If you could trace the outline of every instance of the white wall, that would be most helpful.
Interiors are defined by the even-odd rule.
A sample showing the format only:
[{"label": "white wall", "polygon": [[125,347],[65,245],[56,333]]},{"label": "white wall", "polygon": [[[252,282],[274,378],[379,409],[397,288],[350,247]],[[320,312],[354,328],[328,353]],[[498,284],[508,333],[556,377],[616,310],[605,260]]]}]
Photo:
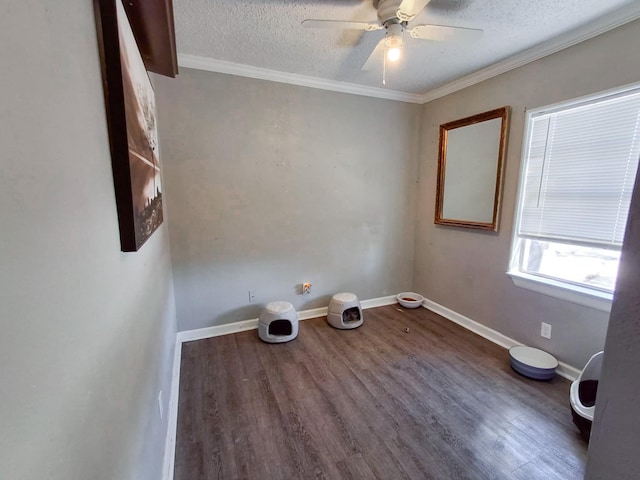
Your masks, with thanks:
[{"label": "white wall", "polygon": [[[542,348],[553,353],[562,360],[581,369],[591,354],[603,348],[609,314],[516,287],[505,274],[508,268],[511,239],[522,148],[525,110],[554,103],[630,83],[640,81],[637,52],[640,48],[640,22],[636,21],[571,48],[429,103],[423,107],[417,216],[414,289],[431,299],[521,342]],[[433,225],[435,199],[438,147],[438,130],[440,124],[499,107],[511,105],[511,121],[506,163],[504,191],[500,230],[498,234]],[[553,325],[551,340],[542,339],[539,334],[541,320]]]},{"label": "white wall", "polygon": [[166,424],[158,415],[157,392],[163,388],[166,412],[170,377],[170,364],[176,329],[167,227],[161,227],[138,254],[122,254],[120,249],[100,67],[92,2],[73,0],[50,2],[28,0],[3,3],[0,7],[0,143],[2,150],[0,157],[0,303],[1,307],[0,360],[0,478],[10,480],[160,479]]},{"label": "white wall", "polygon": [[[160,78],[157,87],[160,141],[163,154],[179,331],[258,317],[261,305],[274,300],[290,300],[298,310],[326,306],[334,292],[351,291],[363,299],[390,295],[412,287],[413,251],[419,106],[182,68],[178,81]],[[307,280],[314,285],[310,297],[299,295],[296,286]],[[251,289],[256,291],[256,302],[250,305],[247,292]]]}]

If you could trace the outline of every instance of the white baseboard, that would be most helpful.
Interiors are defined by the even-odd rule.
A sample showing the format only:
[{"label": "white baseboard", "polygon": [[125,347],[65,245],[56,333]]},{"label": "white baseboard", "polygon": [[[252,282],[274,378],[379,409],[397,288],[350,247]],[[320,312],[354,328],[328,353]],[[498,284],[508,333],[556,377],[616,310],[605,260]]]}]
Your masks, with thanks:
[{"label": "white baseboard", "polygon": [[[423,302],[423,307],[428,309],[492,342],[506,349],[523,344],[501,333],[437,303],[431,300],[425,298]],[[572,381],[576,380],[580,374],[580,370],[563,362],[559,362],[556,372],[560,376]]]},{"label": "white baseboard", "polygon": [[250,319],[226,324],[185,331],[181,331],[177,333],[177,339],[179,343],[196,340],[208,338],[241,332],[258,328],[258,318]]},{"label": "white baseboard", "polygon": [[559,364],[556,369],[556,373],[561,376],[573,382],[573,381],[577,380],[581,373],[581,370],[563,362],[559,362]]},{"label": "white baseboard", "polygon": [[172,372],[171,389],[169,402],[167,419],[168,423],[166,437],[162,480],[173,480],[174,474],[175,456],[175,452],[177,429],[177,418],[179,393],[180,373],[181,357],[182,341],[177,338],[174,353]]},{"label": "white baseboard", "polygon": [[[177,336],[178,342],[184,342],[208,338],[241,332],[258,328],[258,318],[226,324],[178,332]],[[396,295],[381,297],[361,301],[361,305],[362,309],[368,309],[397,303]],[[316,308],[297,312],[299,320],[304,320],[326,316],[328,312],[328,307]]]},{"label": "white baseboard", "polygon": [[328,312],[328,307],[320,307],[315,309],[305,310],[298,312],[298,316],[299,320],[304,320],[326,316]]},{"label": "white baseboard", "polygon": [[396,295],[392,295],[390,296],[380,297],[361,301],[361,308],[366,309],[395,304],[398,303],[397,300]]},{"label": "white baseboard", "polygon": [[519,342],[504,335],[497,331],[483,325],[467,317],[437,303],[431,300],[425,298],[423,302],[424,307],[461,326],[481,336],[506,349],[520,344]]}]

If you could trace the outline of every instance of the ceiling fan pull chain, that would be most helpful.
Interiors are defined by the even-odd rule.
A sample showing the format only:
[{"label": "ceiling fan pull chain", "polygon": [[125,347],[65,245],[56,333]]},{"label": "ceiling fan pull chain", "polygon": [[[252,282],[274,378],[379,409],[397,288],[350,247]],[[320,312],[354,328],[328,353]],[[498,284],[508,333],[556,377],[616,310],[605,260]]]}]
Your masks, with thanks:
[{"label": "ceiling fan pull chain", "polygon": [[383,86],[386,86],[386,56],[387,58],[386,51],[386,46],[383,53],[383,82],[382,80]]}]

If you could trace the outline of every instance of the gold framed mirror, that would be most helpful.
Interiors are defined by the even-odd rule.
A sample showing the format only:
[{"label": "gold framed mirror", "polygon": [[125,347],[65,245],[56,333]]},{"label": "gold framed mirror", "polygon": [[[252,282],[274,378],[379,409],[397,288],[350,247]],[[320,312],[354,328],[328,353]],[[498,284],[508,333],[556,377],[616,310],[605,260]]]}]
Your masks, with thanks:
[{"label": "gold framed mirror", "polygon": [[435,217],[434,224],[486,230],[498,232],[498,225],[509,114],[509,106],[500,108],[440,125],[438,168]]}]

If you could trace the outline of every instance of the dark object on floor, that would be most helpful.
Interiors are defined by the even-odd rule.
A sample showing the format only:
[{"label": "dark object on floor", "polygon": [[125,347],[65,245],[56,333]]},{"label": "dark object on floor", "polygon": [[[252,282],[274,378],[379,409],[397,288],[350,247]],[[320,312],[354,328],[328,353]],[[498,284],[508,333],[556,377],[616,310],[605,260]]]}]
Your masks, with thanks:
[{"label": "dark object on floor", "polygon": [[570,393],[570,402],[573,421],[586,441],[589,442],[591,428],[595,406],[600,375],[602,366],[603,352],[600,352],[592,356],[576,381],[571,384]]}]

